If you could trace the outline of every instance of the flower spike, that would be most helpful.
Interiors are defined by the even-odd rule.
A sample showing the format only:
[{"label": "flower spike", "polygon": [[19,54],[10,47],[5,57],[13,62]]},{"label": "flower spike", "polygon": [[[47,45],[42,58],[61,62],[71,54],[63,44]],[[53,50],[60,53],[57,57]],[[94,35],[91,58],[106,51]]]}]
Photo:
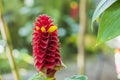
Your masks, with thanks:
[{"label": "flower spike", "polygon": [[45,76],[52,78],[50,77],[54,77],[55,73],[62,68],[63,68],[62,62],[59,49],[59,42],[60,44],[58,37],[57,28],[58,27],[53,24],[53,22],[52,24],[53,20],[51,20],[49,16],[45,15],[40,15],[36,20],[34,24],[35,28],[32,30],[34,30],[33,35],[32,43],[33,47],[33,51],[34,61],[35,61],[34,63],[36,68],[38,72],[43,72],[43,73],[47,75]]}]

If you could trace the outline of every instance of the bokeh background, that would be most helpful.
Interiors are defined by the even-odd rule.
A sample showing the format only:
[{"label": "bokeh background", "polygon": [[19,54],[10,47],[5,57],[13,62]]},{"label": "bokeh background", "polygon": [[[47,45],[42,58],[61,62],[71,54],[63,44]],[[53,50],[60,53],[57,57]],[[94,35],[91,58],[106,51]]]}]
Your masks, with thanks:
[{"label": "bokeh background", "polygon": [[[80,28],[80,23],[79,16],[80,12],[82,12],[79,6],[80,6],[80,0],[2,0],[2,2],[4,14],[5,21],[7,22],[8,27],[12,42],[13,48],[13,55],[15,59],[15,61],[18,67],[20,75],[22,80],[28,80],[29,77],[35,73],[36,73],[36,71],[34,67],[32,53],[32,47],[31,42],[33,29],[32,31],[33,26],[34,28],[33,24],[36,18],[37,17],[41,14],[46,14],[52,17],[50,18],[55,20],[54,24],[55,23],[59,27],[58,29],[59,37],[61,44],[61,53],[64,64],[66,64],[67,68],[57,73],[57,76],[56,74],[58,80],[63,80],[64,77],[68,77],[73,75],[75,74],[79,74],[79,70],[77,67],[77,55],[78,51],[77,48],[77,44],[78,32]],[[99,1],[100,0],[87,0],[87,13],[86,11],[87,17],[87,25],[85,37],[85,52],[86,58],[85,56],[86,64],[86,75],[88,76],[89,80],[116,80],[116,75],[114,63],[114,51],[104,44],[98,46],[94,46],[96,45],[96,38],[97,34],[98,26],[99,23],[95,23],[94,26],[94,31],[91,30],[91,19],[94,11]],[[5,52],[6,43],[3,39],[1,33],[0,34],[0,75],[2,75],[3,79],[4,80],[13,80],[13,76],[12,75],[10,65],[7,56]]]}]

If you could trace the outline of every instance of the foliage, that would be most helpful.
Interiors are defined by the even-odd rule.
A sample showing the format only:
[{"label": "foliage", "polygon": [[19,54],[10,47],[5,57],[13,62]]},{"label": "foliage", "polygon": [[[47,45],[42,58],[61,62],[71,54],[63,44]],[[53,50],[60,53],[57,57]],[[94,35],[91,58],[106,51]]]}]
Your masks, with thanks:
[{"label": "foliage", "polygon": [[92,24],[96,19],[97,18],[109,7],[115,2],[118,0],[101,0],[97,7],[96,8],[96,9],[93,15],[92,20]]},{"label": "foliage", "polygon": [[[0,65],[1,63],[0,68],[0,74],[2,72],[3,73],[7,73],[11,71],[10,68],[10,66],[7,59],[0,59]],[[4,63],[5,63],[5,64],[4,65]]]},{"label": "foliage", "polygon": [[[54,80],[51,78],[47,78],[43,75],[45,74],[40,73],[36,73],[36,74],[32,76],[29,80]],[[88,80],[88,78],[86,76],[82,75],[74,75],[74,76],[67,78],[63,79],[66,80]]]},{"label": "foliage", "polygon": [[88,80],[88,78],[86,76],[82,75],[74,75],[74,76],[67,78],[63,79],[66,80]]},{"label": "foliage", "polygon": [[[28,53],[22,52],[24,51],[13,50],[13,55],[16,61],[16,63],[19,69],[25,69],[30,70],[34,70],[33,67],[33,60],[32,55],[31,57]],[[11,72],[9,62],[8,64],[8,60],[7,57],[5,53],[1,54],[0,55],[0,73],[10,73]],[[5,64],[4,65],[4,63],[5,63]]]},{"label": "foliage", "polygon": [[53,78],[46,78],[43,73],[37,73],[33,75],[29,80],[53,80]]},{"label": "foliage", "polygon": [[98,36],[97,43],[99,44],[106,41],[114,38],[120,35],[120,9],[119,4],[120,6],[120,1],[119,0],[115,3],[104,12],[101,18],[100,27],[98,32]]},{"label": "foliage", "polygon": [[[29,80],[45,80],[45,76],[44,78],[41,73],[37,73],[33,75]],[[42,77],[41,78],[41,76],[42,76]]]},{"label": "foliage", "polygon": [[[120,9],[119,4],[120,6],[120,1],[118,0],[115,2],[115,0],[113,0],[113,3],[111,3],[111,0],[107,0],[109,1],[104,3],[106,4],[103,5],[99,4],[98,7],[100,6],[104,8],[102,9],[101,13],[99,11],[94,13],[97,15],[99,15],[99,14],[103,13],[100,20],[100,24],[98,32],[97,40],[97,44],[100,44],[105,42],[116,37],[120,35]],[[95,20],[97,17],[98,16],[94,17],[95,15],[93,17],[93,22],[95,17]],[[107,10],[106,7],[103,6],[108,6]]]}]

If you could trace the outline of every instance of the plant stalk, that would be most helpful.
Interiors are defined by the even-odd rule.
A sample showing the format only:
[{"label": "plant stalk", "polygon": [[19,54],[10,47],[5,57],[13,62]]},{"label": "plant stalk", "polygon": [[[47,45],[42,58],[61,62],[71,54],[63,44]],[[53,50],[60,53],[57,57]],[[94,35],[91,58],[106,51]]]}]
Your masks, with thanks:
[{"label": "plant stalk", "polygon": [[84,37],[85,39],[86,24],[87,20],[86,19],[86,6],[87,0],[80,0],[80,4],[79,8],[80,10],[79,9],[80,23],[80,28],[78,34],[78,54],[77,58],[79,73],[82,75],[86,74],[85,73],[85,57],[84,44],[84,39],[85,41]]},{"label": "plant stalk", "polygon": [[0,0],[0,28],[3,39],[6,41],[6,53],[11,67],[14,78],[14,80],[20,80],[20,79],[18,71],[17,66],[16,66],[14,58],[12,54],[12,45],[10,37],[8,28],[3,16],[3,11],[2,0]]},{"label": "plant stalk", "polygon": [[0,75],[0,80],[2,80],[2,75]]}]

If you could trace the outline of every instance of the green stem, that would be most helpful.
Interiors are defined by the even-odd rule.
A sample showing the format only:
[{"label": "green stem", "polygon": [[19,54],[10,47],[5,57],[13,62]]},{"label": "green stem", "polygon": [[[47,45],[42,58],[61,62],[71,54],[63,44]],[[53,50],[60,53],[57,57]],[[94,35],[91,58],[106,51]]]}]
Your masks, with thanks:
[{"label": "green stem", "polygon": [[12,72],[14,76],[14,80],[20,80],[20,79],[17,67],[15,63],[15,61],[12,54],[12,46],[11,39],[9,33],[8,28],[3,16],[3,9],[2,4],[2,0],[0,0],[0,28],[3,39],[5,40],[7,45],[6,46],[6,51],[9,62],[12,70]]},{"label": "green stem", "polygon": [[2,75],[0,75],[0,80],[2,80]]},{"label": "green stem", "polygon": [[79,9],[80,13],[80,16],[79,14],[80,18],[80,28],[78,34],[78,54],[77,59],[79,71],[80,74],[83,75],[85,74],[85,57],[84,44],[84,39],[85,41],[84,37],[85,39],[86,24],[87,20],[86,19],[86,6],[87,0],[80,0],[80,11]]}]

